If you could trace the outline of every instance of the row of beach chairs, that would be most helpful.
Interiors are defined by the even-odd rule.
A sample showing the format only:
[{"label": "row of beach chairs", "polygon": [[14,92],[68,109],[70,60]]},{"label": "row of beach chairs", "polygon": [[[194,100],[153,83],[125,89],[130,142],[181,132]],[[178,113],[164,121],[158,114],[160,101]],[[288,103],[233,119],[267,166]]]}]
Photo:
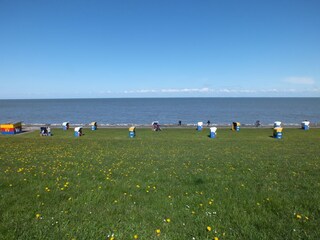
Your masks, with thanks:
[{"label": "row of beach chairs", "polygon": [[[282,123],[279,121],[275,121],[274,124],[273,133],[273,137],[280,139],[282,138],[282,129],[283,131]],[[74,136],[79,137],[83,135],[82,128],[83,127],[75,127],[74,130]],[[301,128],[304,130],[309,130],[310,122],[311,121],[305,120],[301,122]],[[152,121],[152,130],[155,131],[161,131],[161,129],[160,125],[158,121],[154,121],[153,123]],[[231,129],[234,131],[240,131],[240,126],[241,126],[240,122],[233,122],[232,125]],[[217,133],[217,127],[210,127],[210,138],[215,138]],[[133,126],[129,128],[129,138],[130,136],[132,138],[136,136],[135,129],[137,128]],[[203,127],[203,122],[198,122],[197,125],[197,131],[202,131]],[[62,126],[64,130],[68,130],[69,128],[69,122],[63,122]],[[91,130],[97,130],[97,122],[93,122],[89,125],[91,126]]]}]

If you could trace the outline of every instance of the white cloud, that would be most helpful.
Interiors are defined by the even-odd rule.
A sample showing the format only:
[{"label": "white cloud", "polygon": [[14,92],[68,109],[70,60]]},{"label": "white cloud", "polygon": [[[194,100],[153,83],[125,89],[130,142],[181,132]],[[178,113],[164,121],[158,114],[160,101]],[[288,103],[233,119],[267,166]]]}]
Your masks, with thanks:
[{"label": "white cloud", "polygon": [[298,96],[301,95],[307,95],[314,96],[314,94],[320,93],[320,88],[314,85],[310,85],[315,81],[310,78],[288,78],[287,81],[309,84],[310,87],[302,89],[300,88],[276,88],[254,89],[249,89],[233,87],[221,88],[211,88],[207,87],[199,88],[176,88],[142,89],[132,89],[128,90],[116,91],[103,90],[97,93],[101,95],[117,96],[121,95],[142,96],[200,96],[265,96],[286,96],[287,94],[291,96],[294,94]]},{"label": "white cloud", "polygon": [[266,89],[251,89],[229,88],[220,88],[222,89],[206,88],[168,88],[163,89],[145,89],[129,90],[123,91],[123,93],[128,94],[146,94],[150,93],[161,94],[170,94],[174,93],[179,94],[195,94],[199,93],[206,94],[218,94],[216,95],[223,94],[229,95],[236,94],[248,95],[257,94],[266,94],[271,93],[269,94],[275,93],[273,94],[298,93],[303,93],[301,92],[309,93],[313,92],[314,93],[320,93],[320,89],[318,88],[305,89],[303,90],[291,88],[285,89],[278,89],[274,88]]},{"label": "white cloud", "polygon": [[172,88],[174,89],[161,89],[160,92],[165,93],[199,93],[208,92],[212,92],[212,89],[206,88],[188,88],[176,89]]},{"label": "white cloud", "polygon": [[309,77],[289,77],[284,80],[284,82],[285,82],[293,84],[300,84],[307,85],[311,85],[315,84],[315,80],[313,78]]},{"label": "white cloud", "polygon": [[155,93],[159,91],[152,89],[139,89],[137,90],[126,90],[122,92],[126,94],[139,93]]}]

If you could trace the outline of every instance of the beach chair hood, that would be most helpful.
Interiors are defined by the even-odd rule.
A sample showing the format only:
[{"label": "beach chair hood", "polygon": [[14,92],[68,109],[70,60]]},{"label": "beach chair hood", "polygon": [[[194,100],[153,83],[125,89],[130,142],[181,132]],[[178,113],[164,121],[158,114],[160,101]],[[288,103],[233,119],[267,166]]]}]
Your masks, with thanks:
[{"label": "beach chair hood", "polygon": [[197,126],[203,126],[203,122],[199,122],[198,121]]},{"label": "beach chair hood", "polygon": [[82,128],[83,127],[75,127],[74,130],[75,132],[79,132]]},{"label": "beach chair hood", "polygon": [[63,122],[62,125],[65,126],[69,125],[69,122]]},{"label": "beach chair hood", "polygon": [[275,127],[279,126],[277,127],[281,126],[281,121],[276,121],[275,120],[274,125]]},{"label": "beach chair hood", "polygon": [[210,132],[212,132],[216,133],[217,129],[217,127],[211,127],[210,130]]}]

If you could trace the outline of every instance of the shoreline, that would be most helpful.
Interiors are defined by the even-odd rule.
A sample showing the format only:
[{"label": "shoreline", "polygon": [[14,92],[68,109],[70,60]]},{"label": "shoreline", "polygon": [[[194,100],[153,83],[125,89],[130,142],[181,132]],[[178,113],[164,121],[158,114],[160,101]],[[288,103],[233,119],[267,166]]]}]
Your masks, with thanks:
[{"label": "shoreline", "polygon": [[[152,128],[151,124],[98,124],[98,129],[125,129],[130,127],[133,126],[137,128]],[[41,123],[33,124],[26,124],[22,123],[22,126],[24,129],[37,130],[41,127],[46,126],[50,126],[50,128],[57,129],[62,128],[62,124],[39,124]],[[164,129],[196,129],[197,125],[198,124],[183,124],[180,126],[176,124],[160,124],[161,128]],[[260,129],[273,128],[274,124],[263,124],[258,127],[252,124],[243,124],[239,127],[247,129]],[[226,128],[231,128],[231,124],[210,124],[209,126],[205,125],[203,127],[204,129],[208,129],[211,127],[216,127],[225,129]],[[70,124],[69,126],[71,130],[72,129],[76,127],[88,128],[92,128],[90,124]],[[287,124],[283,123],[282,126],[284,128],[301,128],[301,124]],[[320,128],[320,124],[314,123],[315,124],[310,124],[310,128]]]}]

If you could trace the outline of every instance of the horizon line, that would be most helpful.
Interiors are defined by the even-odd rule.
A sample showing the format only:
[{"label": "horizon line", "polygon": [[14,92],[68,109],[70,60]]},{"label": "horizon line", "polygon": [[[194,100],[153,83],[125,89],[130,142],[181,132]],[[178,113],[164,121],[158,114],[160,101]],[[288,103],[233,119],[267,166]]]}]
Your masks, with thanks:
[{"label": "horizon line", "polygon": [[213,97],[203,96],[191,96],[187,97],[183,96],[178,97],[164,96],[158,96],[156,97],[68,97],[48,98],[0,98],[0,101],[5,100],[73,100],[100,99],[178,99],[176,98],[180,99],[201,98],[276,98],[320,98],[320,95],[319,97],[313,96],[266,96],[217,96]]}]

